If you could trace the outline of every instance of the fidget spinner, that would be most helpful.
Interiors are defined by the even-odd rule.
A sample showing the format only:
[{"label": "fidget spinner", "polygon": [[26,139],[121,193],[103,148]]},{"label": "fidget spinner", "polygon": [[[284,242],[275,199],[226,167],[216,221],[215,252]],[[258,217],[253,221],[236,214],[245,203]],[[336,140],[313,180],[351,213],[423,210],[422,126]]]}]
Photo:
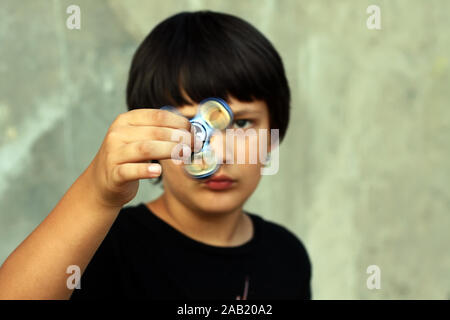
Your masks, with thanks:
[{"label": "fidget spinner", "polygon": [[[206,178],[214,174],[219,169],[220,165],[217,161],[214,152],[211,148],[210,141],[215,130],[223,130],[233,123],[233,114],[231,109],[223,99],[217,98],[208,98],[200,102],[197,114],[193,118],[189,120],[191,123],[191,129],[197,140],[202,143],[201,149],[197,152],[192,152],[191,154],[190,163],[184,165],[184,170],[192,177],[198,179]],[[174,106],[165,106],[161,108],[181,115],[181,114]]]}]

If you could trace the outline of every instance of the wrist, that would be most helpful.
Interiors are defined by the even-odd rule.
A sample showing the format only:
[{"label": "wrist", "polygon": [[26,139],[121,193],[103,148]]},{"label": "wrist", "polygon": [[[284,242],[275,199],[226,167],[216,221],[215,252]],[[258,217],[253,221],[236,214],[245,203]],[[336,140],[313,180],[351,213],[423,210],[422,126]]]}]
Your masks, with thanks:
[{"label": "wrist", "polygon": [[87,199],[85,199],[98,208],[108,211],[119,211],[122,207],[122,205],[113,203],[105,198],[100,186],[99,187],[98,179],[96,179],[94,173],[93,166],[91,163],[89,166],[83,173],[80,177],[80,186],[85,191]]}]

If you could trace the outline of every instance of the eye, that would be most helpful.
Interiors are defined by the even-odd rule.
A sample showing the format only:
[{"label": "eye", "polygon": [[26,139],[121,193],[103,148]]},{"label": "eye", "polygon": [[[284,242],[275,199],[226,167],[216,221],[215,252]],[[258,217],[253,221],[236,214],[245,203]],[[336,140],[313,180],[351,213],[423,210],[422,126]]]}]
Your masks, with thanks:
[{"label": "eye", "polygon": [[248,119],[239,119],[234,121],[233,126],[236,128],[247,128],[253,125],[253,121]]}]

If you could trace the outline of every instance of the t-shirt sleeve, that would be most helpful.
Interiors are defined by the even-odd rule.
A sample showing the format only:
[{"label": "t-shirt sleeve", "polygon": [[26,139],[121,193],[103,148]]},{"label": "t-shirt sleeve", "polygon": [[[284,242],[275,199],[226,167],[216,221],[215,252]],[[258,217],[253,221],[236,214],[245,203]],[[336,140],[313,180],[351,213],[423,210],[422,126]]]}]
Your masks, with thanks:
[{"label": "t-shirt sleeve", "polygon": [[312,299],[311,281],[312,275],[312,268],[310,258],[306,248],[301,240],[295,235],[288,230],[291,240],[292,252],[296,252],[294,253],[295,261],[294,263],[300,272],[299,279],[299,287],[298,298],[302,300],[308,300]]},{"label": "t-shirt sleeve", "polygon": [[312,281],[312,268],[310,259],[305,247],[301,243],[302,247],[302,254],[304,258],[303,261],[305,273],[304,274],[303,281],[303,285],[301,286],[300,299],[309,300],[313,299],[312,298],[311,279]]},{"label": "t-shirt sleeve", "polygon": [[271,240],[268,245],[273,255],[278,258],[279,264],[277,265],[282,266],[283,280],[289,282],[289,292],[285,299],[302,300],[310,300],[312,297],[311,283],[312,273],[312,267],[309,255],[305,246],[298,236],[285,227],[277,223],[269,222],[266,226],[265,232]]},{"label": "t-shirt sleeve", "polygon": [[88,264],[80,280],[80,289],[74,289],[70,298],[71,300],[84,299],[100,299],[116,297],[117,287],[116,279],[119,274],[118,265],[119,261],[118,252],[118,228],[120,213],[119,216],[113,224],[102,242]]},{"label": "t-shirt sleeve", "polygon": [[283,226],[279,226],[279,231],[282,236],[284,240],[285,248],[285,253],[292,259],[291,262],[293,267],[297,272],[296,283],[298,283],[298,290],[296,295],[296,299],[304,300],[308,300],[312,299],[311,278],[312,280],[312,267],[310,258],[307,250],[305,246],[301,240],[292,232]]}]

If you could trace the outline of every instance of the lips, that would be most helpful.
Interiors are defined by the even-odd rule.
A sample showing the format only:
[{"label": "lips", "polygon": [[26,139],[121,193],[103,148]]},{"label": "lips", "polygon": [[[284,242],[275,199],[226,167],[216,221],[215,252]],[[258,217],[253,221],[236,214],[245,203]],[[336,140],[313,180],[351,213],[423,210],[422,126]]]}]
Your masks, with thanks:
[{"label": "lips", "polygon": [[207,187],[212,190],[225,190],[231,188],[235,182],[235,180],[225,175],[217,175],[219,176],[214,176],[210,178],[204,182]]},{"label": "lips", "polygon": [[206,182],[213,181],[234,181],[233,179],[225,175],[221,174],[222,175],[214,176],[206,180]]}]

